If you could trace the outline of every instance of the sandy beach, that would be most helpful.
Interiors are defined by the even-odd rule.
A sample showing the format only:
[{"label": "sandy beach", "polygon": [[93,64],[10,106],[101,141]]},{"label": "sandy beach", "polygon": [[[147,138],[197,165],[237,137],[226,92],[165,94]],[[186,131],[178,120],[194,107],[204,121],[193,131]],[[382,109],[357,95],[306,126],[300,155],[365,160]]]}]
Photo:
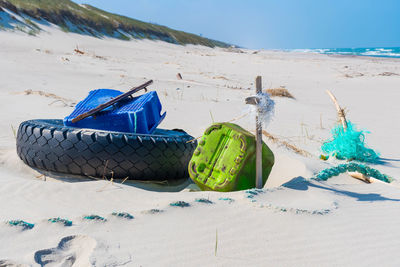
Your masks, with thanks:
[{"label": "sandy beach", "polygon": [[[72,262],[77,266],[398,266],[400,262],[397,252],[400,245],[400,183],[400,147],[399,100],[400,59],[363,57],[329,56],[320,54],[241,49],[242,53],[235,50],[188,45],[183,46],[148,40],[128,41],[101,39],[64,32],[50,27],[36,38],[20,33],[0,32],[0,117],[0,155],[0,262],[25,266],[68,266]],[[24,164],[17,156],[15,146],[15,132],[21,122],[31,119],[63,118],[72,112],[74,104],[86,97],[90,89],[109,88],[125,91],[150,79],[155,81],[148,89],[157,91],[167,116],[159,127],[167,129],[183,129],[197,138],[214,122],[232,121],[254,133],[255,122],[244,99],[254,94],[254,78],[261,74],[264,89],[285,87],[296,99],[275,97],[275,116],[266,130],[278,138],[310,153],[307,158],[265,138],[264,140],[275,154],[275,165],[263,190],[225,193],[199,191],[186,180],[175,184],[128,182],[86,179],[66,176],[56,178],[42,175]],[[368,146],[380,152],[381,164],[370,165],[395,179],[391,184],[379,183],[367,184],[343,174],[325,181],[310,179],[322,169],[339,164],[338,160],[319,160],[321,144],[330,137],[330,131],[337,121],[336,109],[326,93],[327,88],[333,92],[342,106],[346,108],[348,118],[361,129],[370,131],[366,139]],[[9,220],[22,220],[36,225],[29,231],[8,225]],[[66,218],[74,223],[70,227],[48,222],[49,218]],[[135,217],[131,220],[112,216],[112,212],[127,212]],[[169,205],[176,201],[185,201],[191,205],[183,208]],[[98,215],[106,220],[84,220],[87,215]],[[176,78],[177,72],[183,76],[182,81]],[[73,52],[78,47],[84,54]],[[208,199],[210,203],[198,199]]]}]

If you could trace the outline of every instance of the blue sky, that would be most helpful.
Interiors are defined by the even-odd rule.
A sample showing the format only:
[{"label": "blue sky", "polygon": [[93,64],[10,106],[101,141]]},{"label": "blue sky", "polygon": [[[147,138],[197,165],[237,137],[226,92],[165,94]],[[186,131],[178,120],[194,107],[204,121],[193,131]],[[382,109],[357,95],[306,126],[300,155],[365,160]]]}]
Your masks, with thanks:
[{"label": "blue sky", "polygon": [[172,28],[197,34],[249,48],[332,48],[355,47],[373,47],[380,46],[387,47],[400,46],[400,0],[111,0],[73,0],[78,3],[87,3],[113,13],[117,13],[144,21],[156,23]]}]

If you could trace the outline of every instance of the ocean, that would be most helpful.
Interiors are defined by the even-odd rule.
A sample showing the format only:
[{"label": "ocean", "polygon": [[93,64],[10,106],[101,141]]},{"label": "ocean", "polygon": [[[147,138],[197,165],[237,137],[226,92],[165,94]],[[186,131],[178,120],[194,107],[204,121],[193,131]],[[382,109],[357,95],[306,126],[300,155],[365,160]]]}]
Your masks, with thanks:
[{"label": "ocean", "polygon": [[400,58],[400,47],[375,47],[371,48],[334,48],[312,49],[292,49],[288,51],[301,52],[318,53],[322,54],[335,55],[349,55],[362,56],[379,57]]}]

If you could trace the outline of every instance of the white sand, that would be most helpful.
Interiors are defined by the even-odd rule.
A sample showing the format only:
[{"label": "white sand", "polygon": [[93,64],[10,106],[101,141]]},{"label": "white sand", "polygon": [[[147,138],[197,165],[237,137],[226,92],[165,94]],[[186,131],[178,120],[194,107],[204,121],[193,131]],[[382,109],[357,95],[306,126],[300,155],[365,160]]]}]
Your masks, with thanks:
[{"label": "white sand", "polygon": [[[365,184],[344,174],[324,182],[308,180],[315,173],[338,162],[322,162],[318,159],[321,142],[329,137],[329,132],[336,120],[336,112],[324,90],[330,89],[348,111],[348,118],[371,133],[367,138],[368,145],[380,152],[386,164],[373,166],[395,178],[400,178],[400,133],[399,76],[379,76],[384,72],[400,73],[400,60],[390,59],[328,56],[324,55],[262,51],[256,54],[247,50],[242,54],[195,46],[178,46],[160,42],[103,40],[51,30],[51,34],[29,37],[21,34],[0,32],[0,79],[1,111],[0,154],[0,222],[0,261],[36,266],[41,262],[48,262],[50,266],[68,266],[75,261],[75,266],[230,266],[399,266],[398,250],[400,243],[400,190],[395,181],[393,185],[379,183]],[[264,192],[249,200],[245,192],[222,193],[212,192],[189,192],[184,186],[152,186],[145,184],[112,184],[106,181],[66,180],[39,177],[37,172],[24,165],[16,154],[13,131],[22,121],[35,118],[63,118],[73,109],[44,96],[19,94],[27,89],[40,90],[76,101],[85,97],[89,90],[100,88],[128,89],[149,79],[156,81],[150,89],[157,90],[167,114],[162,128],[182,128],[197,137],[213,122],[210,113],[215,121],[227,121],[245,114],[247,108],[243,100],[253,93],[255,75],[263,75],[265,88],[285,86],[297,99],[276,99],[276,116],[267,131],[313,154],[313,158],[305,158],[265,140],[276,155],[276,163]],[[19,219],[36,224],[33,229],[24,231],[17,227],[10,227],[6,221]],[[74,224],[70,227],[48,223],[47,219],[54,217],[69,218]],[[130,221],[110,216],[113,211],[129,212],[136,218]],[[235,122],[250,130],[254,129],[253,118],[245,117]],[[87,222],[82,216],[96,214],[107,218],[107,222]],[[169,203],[179,200],[189,202],[192,207],[182,208],[170,207]],[[195,198],[207,198],[216,203],[211,205],[195,202]],[[72,52],[77,46],[89,55],[77,55]],[[142,211],[157,209],[165,211],[158,214],[147,214]],[[182,74],[184,81],[175,79],[178,72]],[[234,201],[219,200],[222,196]]]}]

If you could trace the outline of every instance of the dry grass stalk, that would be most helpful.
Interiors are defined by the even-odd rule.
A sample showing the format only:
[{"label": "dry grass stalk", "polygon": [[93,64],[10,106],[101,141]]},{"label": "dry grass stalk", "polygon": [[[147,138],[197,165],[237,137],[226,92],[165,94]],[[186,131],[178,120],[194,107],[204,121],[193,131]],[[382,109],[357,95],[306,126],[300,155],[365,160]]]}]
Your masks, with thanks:
[{"label": "dry grass stalk", "polygon": [[213,115],[211,110],[209,110],[211,119],[212,119],[212,123],[215,123]]},{"label": "dry grass stalk", "polygon": [[306,157],[310,157],[312,156],[311,153],[310,153],[295,146],[285,141],[283,141],[264,130],[263,131],[263,135],[265,136],[273,142],[278,144],[284,146],[295,153]]},{"label": "dry grass stalk", "polygon": [[94,58],[105,60],[108,58],[102,56],[96,55],[93,51],[92,53],[86,52],[83,51],[78,48],[78,45],[75,50],[74,48],[74,52],[77,54],[81,55],[85,55],[92,56]]},{"label": "dry grass stalk", "polygon": [[[60,101],[69,106],[73,106],[77,103],[75,101],[62,97],[59,96],[52,93],[48,93],[40,90],[36,91],[34,91],[30,89],[26,90],[21,94],[28,95],[38,95],[50,98],[55,99],[58,101]],[[56,103],[54,102],[50,103],[52,104]]]},{"label": "dry grass stalk", "polygon": [[102,178],[104,180],[106,180],[106,172],[109,161],[107,160],[105,163],[103,171],[103,175]]},{"label": "dry grass stalk", "polygon": [[233,122],[241,119],[249,115],[250,115],[251,112],[247,112],[249,113],[246,113],[238,117],[232,119],[226,122]]},{"label": "dry grass stalk", "polygon": [[74,48],[74,52],[78,54],[81,54],[82,55],[86,53],[82,51],[78,48],[78,45],[75,50]]},{"label": "dry grass stalk", "polygon": [[38,179],[42,179],[43,177],[43,181],[47,181],[47,176],[43,174],[41,174],[35,177]]},{"label": "dry grass stalk", "polygon": [[113,178],[111,178],[111,180],[105,185],[100,189],[95,192],[102,192],[109,186],[115,184],[113,182]]},{"label": "dry grass stalk", "polygon": [[125,184],[123,183],[125,182],[129,179],[129,175],[128,177],[124,178],[121,183],[121,184]]},{"label": "dry grass stalk", "polygon": [[384,72],[377,75],[382,76],[399,76],[400,74],[395,73],[391,72]]},{"label": "dry grass stalk", "polygon": [[[238,117],[232,119],[226,122],[233,122],[243,118],[249,115],[252,112],[247,112],[249,113],[246,113]],[[190,143],[195,141],[201,138],[203,136],[199,136],[199,137],[192,139],[186,142],[186,143]]]},{"label": "dry grass stalk", "polygon": [[211,78],[214,79],[219,79],[224,80],[228,80],[226,77],[222,76],[215,76]]},{"label": "dry grass stalk", "polygon": [[51,106],[56,103],[58,102],[62,102],[60,103],[64,104],[65,107],[69,106],[72,107],[76,104],[72,103],[74,104],[69,104],[63,100],[56,100],[52,102],[47,105]]},{"label": "dry grass stalk", "polygon": [[15,139],[17,139],[17,131],[14,127],[13,125],[10,125]]},{"label": "dry grass stalk", "polygon": [[294,99],[296,98],[285,88],[283,87],[280,88],[271,89],[267,89],[266,92],[272,97],[284,97]]},{"label": "dry grass stalk", "polygon": [[190,143],[195,141],[203,137],[201,136],[198,137],[193,139],[192,139],[186,142],[186,143]]}]

